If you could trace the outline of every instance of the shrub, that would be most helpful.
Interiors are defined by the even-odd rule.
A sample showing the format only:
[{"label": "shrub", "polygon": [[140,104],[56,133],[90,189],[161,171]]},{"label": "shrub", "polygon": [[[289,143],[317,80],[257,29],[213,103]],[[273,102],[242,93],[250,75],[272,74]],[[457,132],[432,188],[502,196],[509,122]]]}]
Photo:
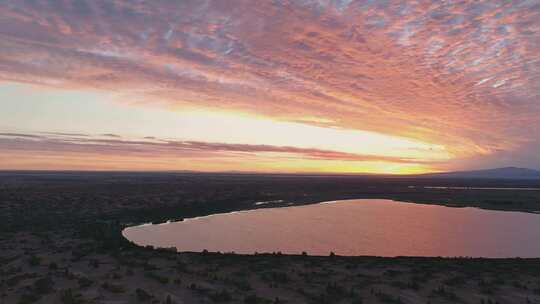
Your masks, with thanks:
[{"label": "shrub", "polygon": [[34,294],[22,294],[17,304],[28,304],[36,302],[38,299],[39,301],[39,296]]},{"label": "shrub", "polygon": [[86,288],[90,286],[94,283],[93,281],[85,277],[82,277],[78,279],[78,283],[80,288]]},{"label": "shrub", "polygon": [[148,272],[144,275],[147,277],[155,280],[163,284],[168,284],[169,282],[169,278],[164,276],[162,276],[152,272]]},{"label": "shrub", "polygon": [[288,273],[273,271],[272,272],[268,272],[263,274],[262,277],[265,281],[267,281],[275,283],[279,283],[284,284],[289,283],[290,280],[288,275],[286,274]]},{"label": "shrub", "polygon": [[253,294],[252,295],[246,296],[244,299],[244,303],[247,304],[256,304],[260,303],[263,299]]},{"label": "shrub", "polygon": [[29,258],[28,262],[30,266],[39,266],[41,263],[41,258],[38,257],[34,255],[33,255]]},{"label": "shrub", "polygon": [[137,299],[140,301],[147,301],[155,297],[144,290],[140,288],[137,288],[135,292],[136,294]]},{"label": "shrub", "polygon": [[106,282],[102,284],[101,287],[106,290],[113,293],[123,293],[125,292],[125,288],[122,286],[113,284]]},{"label": "shrub", "polygon": [[84,300],[81,299],[81,295],[79,294],[74,294],[72,290],[70,289],[68,289],[61,292],[60,293],[60,299],[61,303],[66,304],[80,304],[84,303]]},{"label": "shrub", "polygon": [[33,285],[35,292],[39,294],[46,294],[51,292],[52,291],[54,286],[54,281],[49,277],[45,277],[47,278],[42,278],[35,281]]},{"label": "shrub", "polygon": [[221,292],[214,293],[210,295],[210,298],[215,302],[230,302],[232,299],[232,297],[230,293],[226,290],[222,290]]}]

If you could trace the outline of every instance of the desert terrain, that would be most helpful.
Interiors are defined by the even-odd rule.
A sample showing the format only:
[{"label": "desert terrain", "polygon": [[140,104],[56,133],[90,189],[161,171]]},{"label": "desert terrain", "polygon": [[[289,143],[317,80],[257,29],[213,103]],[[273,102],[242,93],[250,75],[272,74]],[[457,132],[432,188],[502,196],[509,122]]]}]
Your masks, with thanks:
[{"label": "desert terrain", "polygon": [[472,206],[490,209],[532,212],[540,210],[540,191],[526,191],[437,188],[443,186],[484,188],[501,187],[538,187],[540,183],[532,181],[468,180],[343,176],[327,176],[161,173],[157,174],[117,173],[81,173],[5,172],[0,175],[0,303],[423,303],[540,303],[540,259],[474,259],[465,257],[431,258],[400,257],[396,258],[286,255],[277,252],[255,255],[203,252],[198,253],[178,252],[174,250],[136,247],[121,236],[123,227],[149,222],[161,222],[221,212],[267,207],[254,204],[260,201],[280,201],[271,205],[304,204],[347,198],[386,198],[454,206]]}]

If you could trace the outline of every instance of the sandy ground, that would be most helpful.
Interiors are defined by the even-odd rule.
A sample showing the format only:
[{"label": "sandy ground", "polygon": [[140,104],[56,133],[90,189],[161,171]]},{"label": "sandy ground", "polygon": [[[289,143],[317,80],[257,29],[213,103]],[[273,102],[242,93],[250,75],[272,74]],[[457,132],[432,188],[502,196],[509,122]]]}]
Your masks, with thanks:
[{"label": "sandy ground", "polygon": [[378,258],[362,257],[352,258],[267,255],[247,256],[196,253],[178,253],[137,248],[108,252],[99,248],[98,243],[71,237],[69,232],[61,234],[36,234],[21,233],[2,236],[0,243],[0,303],[219,303],[502,303],[540,303],[540,277],[538,260],[487,260]]}]

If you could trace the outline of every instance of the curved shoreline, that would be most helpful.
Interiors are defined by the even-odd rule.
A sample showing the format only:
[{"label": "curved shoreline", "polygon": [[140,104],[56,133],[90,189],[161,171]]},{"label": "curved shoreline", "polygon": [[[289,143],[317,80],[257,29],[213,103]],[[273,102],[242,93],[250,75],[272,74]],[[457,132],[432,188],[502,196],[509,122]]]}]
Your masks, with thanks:
[{"label": "curved shoreline", "polygon": [[[182,230],[176,230],[182,236],[176,242],[171,237],[175,238],[174,229],[180,229],[173,227],[167,227],[159,228],[158,230],[150,228],[148,231],[148,226],[153,226],[157,227],[164,226],[168,226],[168,224],[173,224],[176,222],[168,221],[163,223],[155,224],[151,224],[135,225],[124,228],[121,232],[122,236],[129,241],[139,246],[151,246],[157,248],[164,248],[168,249],[173,248],[177,248],[178,252],[195,252],[195,253],[203,251],[207,252],[206,248],[207,249],[211,249],[210,252],[240,252],[239,254],[247,255],[251,255],[259,253],[260,254],[262,253],[269,254],[277,252],[284,252],[285,254],[296,255],[300,254],[302,250],[297,248],[293,250],[289,249],[284,249],[283,245],[286,244],[281,241],[278,241],[280,239],[272,235],[275,233],[280,234],[280,230],[288,229],[287,219],[285,222],[275,222],[280,223],[277,227],[281,227],[274,231],[270,230],[273,232],[268,231],[268,229],[264,230],[264,227],[267,227],[269,225],[268,220],[271,218],[281,219],[285,220],[287,217],[291,217],[283,213],[283,209],[293,209],[286,212],[292,212],[300,216],[300,220],[302,221],[302,214],[306,214],[306,212],[310,212],[309,209],[305,211],[300,211],[300,209],[317,207],[315,205],[329,205],[343,203],[345,204],[356,203],[350,206],[354,208],[355,211],[357,207],[367,208],[369,209],[362,209],[369,212],[373,212],[373,211],[379,212],[383,212],[389,216],[389,218],[395,217],[397,214],[401,214],[405,210],[412,210],[410,211],[405,211],[406,213],[415,212],[414,210],[418,210],[419,214],[425,214],[416,220],[423,221],[427,220],[429,221],[425,223],[431,222],[428,219],[433,217],[427,214],[435,213],[435,215],[440,214],[441,211],[434,210],[432,211],[427,211],[431,208],[435,209],[439,208],[444,208],[455,209],[455,206],[451,206],[440,204],[435,204],[431,203],[431,204],[411,202],[405,201],[400,201],[388,199],[347,199],[345,200],[333,200],[310,204],[295,205],[289,206],[273,207],[255,208],[235,211],[223,212],[206,215],[183,219],[181,225],[176,227],[182,227]],[[458,209],[465,209],[476,210],[475,213],[470,213],[474,211],[463,211],[466,213],[458,212],[459,213],[454,212],[448,213],[449,219],[455,219],[452,221],[461,221],[460,218],[464,216],[467,218],[474,215],[476,217],[485,219],[485,227],[482,233],[488,238],[480,235],[473,237],[471,238],[480,238],[477,240],[482,240],[483,242],[487,242],[485,245],[485,249],[478,248],[474,249],[470,248],[471,249],[462,248],[464,249],[457,249],[458,247],[450,247],[454,249],[447,248],[450,250],[448,251],[442,251],[448,253],[443,253],[439,250],[431,251],[438,246],[430,245],[423,245],[422,249],[412,250],[418,253],[411,253],[410,249],[402,248],[404,251],[397,249],[397,253],[395,250],[392,251],[396,253],[388,254],[388,249],[384,249],[385,246],[381,247],[381,242],[375,243],[368,243],[374,240],[366,242],[363,246],[367,246],[372,249],[372,250],[360,250],[365,253],[344,253],[343,250],[347,251],[353,248],[346,249],[351,246],[349,245],[345,246],[345,244],[348,244],[347,240],[342,240],[341,243],[336,243],[334,247],[329,247],[324,249],[329,253],[332,252],[341,252],[340,256],[375,256],[386,257],[391,258],[400,256],[417,257],[433,257],[442,256],[450,258],[460,257],[469,258],[473,257],[476,258],[496,258],[494,259],[507,258],[521,257],[528,258],[536,258],[540,257],[540,254],[535,254],[534,251],[528,250],[520,250],[514,245],[512,245],[512,242],[505,242],[509,244],[503,246],[511,246],[504,250],[490,247],[493,245],[494,240],[492,240],[492,234],[489,233],[489,231],[493,231],[493,235],[494,235],[498,235],[496,227],[491,227],[494,223],[500,219],[503,211],[499,210],[488,210],[483,208],[479,208],[474,206],[465,207],[461,206],[457,206]],[[202,227],[206,225],[206,223],[199,223],[202,221],[209,219],[215,218],[218,217],[220,218],[208,224],[209,229],[214,229],[223,225],[227,225],[222,227],[225,229],[232,229],[227,236],[232,235],[238,236],[240,240],[244,240],[246,243],[238,247],[242,242],[238,243],[233,241],[231,246],[229,247],[224,244],[220,241],[222,239],[215,239],[215,241],[211,241],[212,237],[207,240],[208,244],[208,248],[204,245],[204,241],[197,242],[192,240],[198,239],[202,236],[202,240],[207,238],[212,235],[213,235],[212,230],[205,230],[207,229]],[[374,236],[381,232],[391,228],[381,228],[384,226],[375,223],[380,222],[377,217],[369,216],[361,220],[362,217],[362,213],[358,213],[360,217],[359,220],[363,221],[361,222],[367,221],[365,225],[370,225],[365,228],[372,227],[382,227],[378,229],[373,230],[375,228],[370,228]],[[321,256],[325,256],[328,254],[321,254],[320,251],[324,246],[319,245],[315,245],[315,243],[308,241],[312,238],[303,238],[298,240],[304,240],[308,243],[304,247],[299,247],[304,249],[304,250],[311,254],[309,255]],[[457,240],[457,230],[450,228],[446,228],[441,230],[442,227],[433,226],[435,227],[431,227],[436,230],[434,231],[439,231],[440,238],[444,239],[448,238],[448,241],[453,240]],[[426,231],[431,231],[428,229],[431,229],[429,225],[434,225],[430,223],[427,227],[417,230],[421,228],[413,228],[418,225],[413,224],[415,220],[411,220],[413,221],[409,224],[405,224],[401,231],[407,231],[410,229],[414,229],[410,231],[411,235],[417,236],[424,235]],[[303,231],[306,226],[304,225],[309,225],[309,227],[314,227],[315,231],[317,231],[318,227],[324,227],[324,223],[317,223],[305,222],[305,224],[299,224],[304,226],[293,228],[291,232],[298,231]],[[264,244],[256,245],[257,244],[256,240],[249,241],[253,237],[253,233],[257,234],[258,233],[263,233],[269,242]],[[396,208],[395,206],[389,205],[390,204],[397,204],[401,205],[406,204],[411,204],[416,205],[422,209]],[[503,213],[511,214],[515,215],[506,220],[512,220],[516,216],[520,214],[524,216],[528,214],[532,215],[536,213],[513,211],[509,212],[507,211]],[[194,236],[196,235],[198,236],[190,241],[189,242],[190,238],[188,233],[186,236],[186,232],[182,233],[186,227],[190,232],[192,228],[197,230],[193,230]],[[346,225],[355,225],[348,229],[362,229],[358,231],[364,230],[364,228],[359,228],[362,227],[357,224],[351,224],[355,223],[349,219],[345,223],[350,223]],[[236,230],[235,226],[230,226],[233,222],[237,223],[238,220],[238,224],[242,225],[242,223],[247,224],[243,229],[248,229],[246,230]],[[241,214],[250,214],[243,218],[249,222],[242,221],[242,217],[234,217],[234,220],[228,216],[240,215]],[[331,228],[327,231],[334,231],[335,229],[336,236],[342,235],[339,228]],[[193,244],[191,245],[185,245],[179,247],[177,242],[181,240],[184,240],[188,242],[187,244]],[[335,238],[329,236],[325,234],[326,238],[316,241],[326,243],[326,239],[330,240]],[[391,238],[394,238],[398,236],[391,236],[395,234],[395,233],[388,231],[383,235],[387,235]],[[510,233],[522,233],[517,229],[508,230],[505,232]],[[523,235],[523,238],[530,234],[529,238],[534,236],[532,231],[527,234]],[[290,227],[294,227],[295,222],[290,222],[290,219],[288,219]],[[277,241],[276,245],[275,249],[272,249],[272,245],[268,245]],[[420,241],[422,240],[422,238],[414,237],[413,240]],[[397,223],[401,223],[397,218],[391,221]],[[195,250],[190,246],[195,246],[202,249]],[[321,213],[324,219],[324,214],[326,214],[326,211],[322,210]],[[219,234],[222,228],[217,228],[219,230],[214,230]],[[311,231],[312,228],[306,228],[305,232]],[[336,207],[339,209],[329,209],[332,210],[339,210],[344,207]],[[360,204],[364,201],[367,205],[362,206]],[[399,238],[394,240],[399,243],[401,238],[397,237]],[[387,222],[386,224],[385,222],[384,227],[390,227]],[[318,234],[316,233],[312,236],[316,238],[312,240],[318,239],[314,236]],[[266,216],[264,213],[272,212]],[[137,231],[139,228],[143,228],[143,230]],[[149,240],[158,240],[161,239],[161,241],[153,241]],[[379,248],[383,251],[377,251],[380,249],[374,249],[375,248]],[[374,250],[379,253],[373,253],[373,249]],[[379,208],[377,204],[382,204]],[[394,210],[398,212],[394,215]],[[258,224],[260,220],[260,230]],[[247,231],[251,231],[246,236]],[[367,223],[375,221],[373,223],[367,224]],[[145,237],[147,241],[143,241]],[[310,247],[312,243],[314,247]],[[536,232],[536,229],[531,230]],[[170,244],[164,244],[163,242],[168,243]],[[284,243],[280,245],[279,245],[280,242]],[[432,254],[427,253],[432,251]],[[345,206],[345,208],[351,208],[346,206]],[[245,245],[247,244],[254,244],[252,245]],[[305,221],[308,218],[304,218]],[[338,227],[336,226],[330,226],[332,227]],[[232,227],[230,228],[224,228],[226,227]],[[129,235],[131,231],[131,237]],[[200,236],[199,233],[203,233]],[[361,237],[367,237],[367,235]],[[248,237],[245,240],[244,237]],[[468,241],[474,241],[472,239]],[[352,245],[355,242],[351,242]],[[220,243],[222,245],[216,245]],[[509,249],[513,247],[515,249]],[[313,221],[312,219],[308,221]],[[451,225],[447,227],[452,227]],[[249,249],[246,251],[247,247]],[[357,202],[359,205],[356,205]],[[361,209],[358,209],[359,212]],[[372,211],[368,211],[369,210],[374,210]],[[523,218],[527,219],[528,217]],[[372,208],[376,207],[376,209]],[[280,212],[282,213],[275,213]],[[312,234],[311,232],[308,233]],[[217,249],[222,248],[224,249]],[[320,249],[313,249],[318,248]],[[319,210],[315,209],[313,210]],[[529,220],[530,222],[530,217]],[[325,228],[320,228],[323,229]],[[326,231],[328,230],[323,230]],[[350,230],[345,230],[348,231]],[[362,235],[364,234],[359,234]],[[426,244],[428,243],[423,243]]]}]

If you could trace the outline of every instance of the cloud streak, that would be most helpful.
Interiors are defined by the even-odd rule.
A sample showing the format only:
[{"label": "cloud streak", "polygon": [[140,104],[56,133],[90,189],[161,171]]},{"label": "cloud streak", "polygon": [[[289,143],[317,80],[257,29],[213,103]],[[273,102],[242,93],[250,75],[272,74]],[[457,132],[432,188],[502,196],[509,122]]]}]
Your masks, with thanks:
[{"label": "cloud streak", "polygon": [[36,154],[47,152],[51,152],[59,154],[80,153],[100,155],[134,155],[158,158],[163,157],[188,158],[217,158],[245,156],[253,156],[269,154],[279,154],[282,158],[297,159],[324,160],[361,162],[370,161],[386,162],[407,164],[434,163],[436,161],[425,161],[421,159],[396,157],[389,157],[310,148],[303,148],[284,146],[238,144],[203,142],[193,141],[181,141],[151,138],[133,140],[117,139],[112,139],[106,134],[101,137],[96,137],[86,134],[80,134],[73,136],[63,134],[47,135],[26,134],[18,133],[0,133],[0,152],[32,152]]}]

